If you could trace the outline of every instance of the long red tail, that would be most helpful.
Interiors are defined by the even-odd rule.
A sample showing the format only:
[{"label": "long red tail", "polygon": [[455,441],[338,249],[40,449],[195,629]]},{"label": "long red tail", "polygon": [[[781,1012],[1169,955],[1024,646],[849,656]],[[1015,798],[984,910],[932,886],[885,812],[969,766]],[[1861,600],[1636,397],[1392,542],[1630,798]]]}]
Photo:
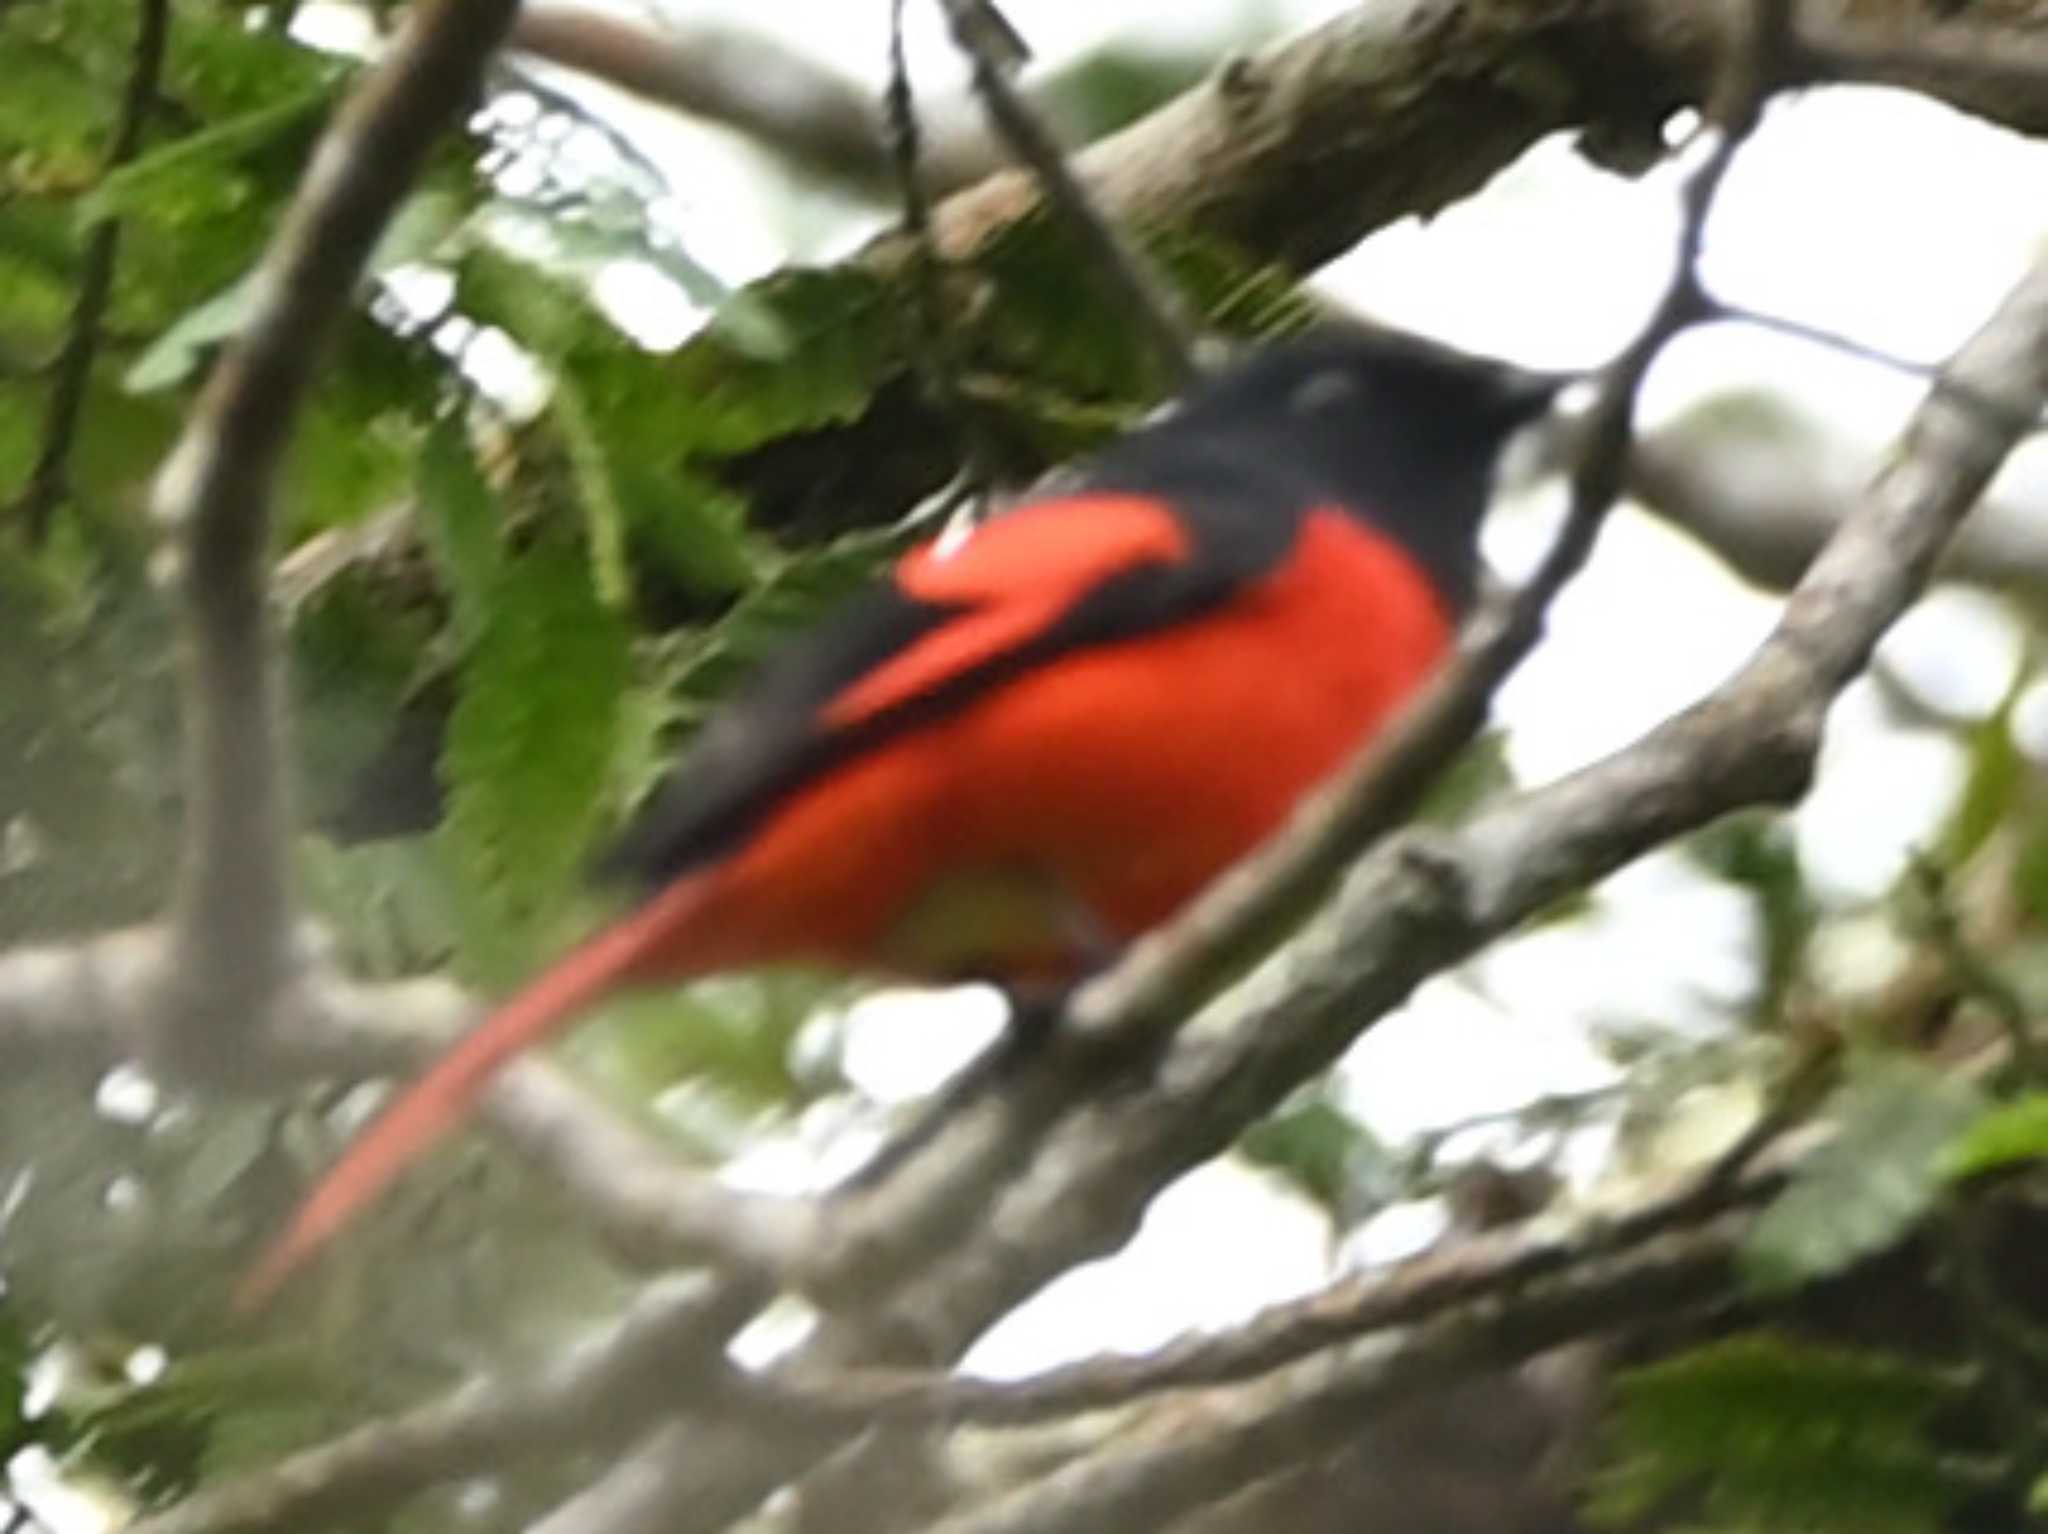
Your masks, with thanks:
[{"label": "long red tail", "polygon": [[239,1286],[235,1302],[244,1309],[264,1303],[286,1279],[428,1148],[459,1124],[505,1062],[550,1034],[587,1006],[649,967],[649,960],[659,956],[663,974],[687,974],[692,966],[676,959],[682,935],[695,921],[711,888],[709,875],[674,883],[623,920],[574,949],[502,1005],[442,1055],[356,1138],[298,1209],[289,1227],[269,1248]]}]

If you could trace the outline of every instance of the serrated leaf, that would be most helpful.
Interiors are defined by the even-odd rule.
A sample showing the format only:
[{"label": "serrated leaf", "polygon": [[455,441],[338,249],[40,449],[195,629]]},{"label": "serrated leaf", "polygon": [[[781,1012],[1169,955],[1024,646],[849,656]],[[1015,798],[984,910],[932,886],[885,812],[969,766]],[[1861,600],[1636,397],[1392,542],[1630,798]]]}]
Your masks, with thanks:
[{"label": "serrated leaf", "polygon": [[542,540],[504,570],[465,668],[441,763],[451,808],[440,832],[459,870],[460,896],[484,918],[466,930],[466,958],[492,972],[530,965],[533,941],[560,908],[606,803],[628,674],[628,634],[617,612],[598,599],[584,552],[559,540]]},{"label": "serrated leaf", "polygon": [[638,409],[599,413],[585,387],[583,366],[572,361],[558,375],[555,408],[586,520],[601,590],[609,601],[624,602],[628,578],[626,548],[629,537],[641,553],[655,555],[669,574],[694,591],[714,596],[741,590],[751,583],[753,567],[744,535],[746,512],[738,500],[711,482],[681,467],[674,452],[643,436]]},{"label": "serrated leaf", "polygon": [[2034,1092],[2013,1102],[1996,1105],[1974,1121],[1946,1148],[1940,1159],[1940,1171],[1946,1178],[1963,1180],[2048,1155],[2048,1093]]},{"label": "serrated leaf", "polygon": [[1609,1527],[1636,1527],[1670,1498],[1682,1498],[1719,1527],[1859,1529],[1894,1534],[1932,1534],[1959,1502],[1990,1485],[1991,1467],[1943,1455],[1925,1438],[1925,1425],[1940,1411],[1968,1402],[1967,1386],[1954,1377],[1887,1355],[1810,1346],[1764,1333],[1727,1339],[1618,1376],[1613,1387],[1606,1462],[1595,1476],[1587,1510],[1589,1521]]},{"label": "serrated leaf", "polygon": [[584,516],[597,595],[609,606],[622,609],[629,596],[625,550],[625,509],[620,495],[613,456],[589,410],[573,371],[557,377],[554,399],[555,418],[561,430],[577,488],[577,500]]},{"label": "serrated leaf", "polygon": [[900,553],[913,534],[900,527],[858,531],[789,559],[772,570],[706,633],[693,639],[676,654],[666,672],[670,690],[685,710],[700,709],[726,695],[735,684],[845,597],[869,583],[890,559]]},{"label": "serrated leaf", "polygon": [[467,428],[460,412],[451,412],[434,425],[423,444],[416,473],[422,532],[448,593],[457,632],[467,642],[474,642],[484,627],[492,591],[501,576],[503,561],[497,504],[476,463]]},{"label": "serrated leaf", "polygon": [[1939,1157],[1959,1131],[1983,1109],[1978,1090],[1901,1054],[1864,1057],[1853,1066],[1829,1108],[1838,1130],[1758,1219],[1745,1244],[1742,1267],[1749,1284],[1761,1293],[1781,1293],[1837,1272],[1896,1243],[1926,1214],[1943,1186]]},{"label": "serrated leaf", "polygon": [[158,222],[179,223],[208,215],[228,191],[231,167],[244,156],[291,136],[308,137],[339,90],[339,74],[319,85],[193,133],[139,157],[107,175],[79,205],[77,215],[84,224],[119,216],[146,214]]}]

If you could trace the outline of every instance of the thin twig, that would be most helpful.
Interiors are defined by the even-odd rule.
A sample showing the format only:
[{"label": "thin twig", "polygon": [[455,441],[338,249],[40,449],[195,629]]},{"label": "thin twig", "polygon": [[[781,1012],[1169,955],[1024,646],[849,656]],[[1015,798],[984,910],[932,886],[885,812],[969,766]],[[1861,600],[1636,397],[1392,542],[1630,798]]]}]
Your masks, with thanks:
[{"label": "thin twig", "polygon": [[958,432],[966,482],[984,494],[997,483],[997,457],[990,451],[980,414],[973,408],[963,387],[964,348],[958,340],[945,289],[945,267],[932,226],[930,196],[921,167],[924,137],[917,109],[904,39],[905,0],[891,0],[888,84],[885,93],[885,111],[891,160],[903,211],[902,228],[911,248],[909,277],[919,336],[917,374],[929,397]]},{"label": "thin twig", "polygon": [[1487,1300],[1325,1370],[1318,1363],[1301,1365],[1302,1375],[1202,1397],[1203,1411],[1109,1438],[1103,1448],[1023,1486],[926,1526],[922,1534],[1057,1534],[1076,1529],[1115,1529],[1130,1534],[1178,1527],[1183,1518],[1287,1467],[1320,1458],[1353,1441],[1379,1414],[1441,1385],[1508,1368],[1574,1339],[1611,1333],[1650,1318],[1666,1318],[1725,1302],[1732,1289],[1740,1222],[1726,1222],[1662,1242],[1518,1295]]},{"label": "thin twig", "polygon": [[1008,78],[1007,60],[998,57],[984,9],[976,0],[941,0],[955,43],[971,62],[974,85],[999,133],[1036,177],[1045,200],[1083,242],[1093,267],[1130,312],[1168,387],[1183,389],[1202,375],[1193,331],[1177,298],[1139,250],[1110,225],[1070,170],[1058,144]]},{"label": "thin twig", "polygon": [[[1943,377],[1939,365],[1891,352],[1846,334],[1788,316],[1762,311],[1705,294],[1701,300],[1709,311],[1707,319],[1742,324],[1794,339],[1896,372],[1925,380],[1929,386],[1946,392],[1970,408],[1996,413],[1999,407],[1996,402],[1976,396]],[[2024,430],[2037,431],[2043,428],[2039,416],[2030,422],[2018,423]]]},{"label": "thin twig", "polygon": [[1786,1180],[1782,1167],[1725,1180],[1710,1170],[1681,1191],[1619,1217],[1597,1219],[1568,1232],[1522,1229],[1478,1235],[1386,1270],[1358,1275],[1297,1301],[1275,1305],[1227,1332],[1188,1335],[1143,1356],[1103,1354],[1016,1380],[992,1380],[933,1371],[866,1368],[825,1375],[790,1369],[749,1383],[762,1405],[804,1419],[943,1421],[1014,1425],[1122,1405],[1147,1395],[1240,1382],[1265,1374],[1327,1349],[1393,1328],[1412,1326],[1629,1252],[1674,1231],[1694,1227],[1768,1199]]},{"label": "thin twig", "polygon": [[[43,542],[56,511],[70,493],[69,465],[111,295],[119,252],[121,218],[110,212],[94,222],[88,232],[78,291],[63,344],[52,365],[54,376],[46,408],[38,457],[13,509],[32,545]],[[131,62],[112,139],[101,172],[101,182],[135,157],[160,83],[169,29],[170,0],[141,0]]]}]

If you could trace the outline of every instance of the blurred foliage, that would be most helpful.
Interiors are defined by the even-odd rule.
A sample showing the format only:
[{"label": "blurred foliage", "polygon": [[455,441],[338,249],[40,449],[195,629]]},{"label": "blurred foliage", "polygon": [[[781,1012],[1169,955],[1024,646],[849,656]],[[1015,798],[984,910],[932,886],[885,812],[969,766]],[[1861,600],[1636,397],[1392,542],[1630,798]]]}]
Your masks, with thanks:
[{"label": "blurred foliage", "polygon": [[1876,1354],[1825,1348],[1770,1334],[1738,1335],[1660,1363],[1625,1372],[1614,1383],[1607,1461],[1589,1493],[1587,1516],[1597,1527],[1634,1528],[1649,1514],[1678,1500],[1688,1509],[1687,1528],[1708,1531],[1857,1529],[1882,1534],[1935,1534],[1959,1508],[1997,1483],[1994,1465],[1939,1447],[1932,1432],[1937,1416],[1969,1405],[1969,1383],[1955,1375]]},{"label": "blurred foliage", "polygon": [[1836,1129],[1835,1137],[1808,1159],[1796,1177],[1753,1227],[1744,1260],[1751,1285],[1764,1292],[1785,1291],[1841,1271],[1856,1261],[1891,1247],[1918,1224],[1941,1192],[1940,1155],[1981,1109],[1982,1099],[1965,1083],[1901,1053],[1884,1053],[1854,1060],[1826,1113]]}]

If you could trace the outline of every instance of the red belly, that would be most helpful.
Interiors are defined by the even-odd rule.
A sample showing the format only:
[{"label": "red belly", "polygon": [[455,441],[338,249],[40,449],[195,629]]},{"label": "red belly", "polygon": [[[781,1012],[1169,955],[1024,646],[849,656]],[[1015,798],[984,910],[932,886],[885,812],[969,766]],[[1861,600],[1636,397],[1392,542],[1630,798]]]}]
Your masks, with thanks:
[{"label": "red belly", "polygon": [[1279,827],[1300,798],[1366,741],[1439,662],[1451,638],[1446,614],[1404,554],[1352,518],[1333,512],[1312,513],[1289,560],[1220,608],[1178,627],[1070,655],[989,693],[958,714],[902,737],[793,796],[717,874],[709,905],[694,926],[688,969],[803,959],[946,978],[965,973],[1045,975],[1083,963],[1091,934],[1121,942],[1160,922]]}]

